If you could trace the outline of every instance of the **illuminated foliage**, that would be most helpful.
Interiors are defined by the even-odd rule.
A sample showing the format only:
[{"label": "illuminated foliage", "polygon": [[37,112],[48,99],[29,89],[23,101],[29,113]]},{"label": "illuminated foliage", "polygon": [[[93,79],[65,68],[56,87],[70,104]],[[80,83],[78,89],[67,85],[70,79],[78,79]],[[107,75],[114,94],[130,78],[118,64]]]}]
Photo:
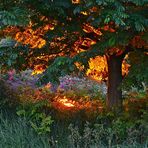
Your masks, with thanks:
[{"label": "illuminated foliage", "polygon": [[[97,56],[97,57],[90,59],[89,64],[89,68],[87,72],[87,75],[96,80],[101,81],[107,81],[108,75],[108,71],[106,57]],[[122,64],[122,76],[126,76],[128,73],[130,65],[124,60]]]},{"label": "illuminated foliage", "polygon": [[80,3],[80,0],[72,0],[73,5],[74,4],[76,4]]}]

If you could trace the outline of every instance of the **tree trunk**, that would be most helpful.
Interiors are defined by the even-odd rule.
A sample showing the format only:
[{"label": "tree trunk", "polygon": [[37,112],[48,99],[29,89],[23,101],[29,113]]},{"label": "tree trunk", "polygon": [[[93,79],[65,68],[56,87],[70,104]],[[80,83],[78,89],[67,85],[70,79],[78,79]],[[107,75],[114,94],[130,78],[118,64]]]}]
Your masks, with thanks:
[{"label": "tree trunk", "polygon": [[122,79],[122,64],[123,58],[122,56],[110,55],[108,56],[107,57],[108,73],[108,82],[107,99],[107,103],[106,101],[108,109],[117,108],[122,108],[122,91],[120,85],[121,87]]}]

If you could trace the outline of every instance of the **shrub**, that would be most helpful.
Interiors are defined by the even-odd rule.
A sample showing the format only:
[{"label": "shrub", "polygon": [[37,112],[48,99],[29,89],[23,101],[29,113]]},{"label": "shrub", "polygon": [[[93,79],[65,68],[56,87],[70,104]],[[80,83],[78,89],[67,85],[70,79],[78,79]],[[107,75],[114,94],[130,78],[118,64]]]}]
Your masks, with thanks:
[{"label": "shrub", "polygon": [[19,103],[19,101],[17,93],[9,87],[9,86],[4,80],[0,79],[0,109],[7,108],[15,108]]},{"label": "shrub", "polygon": [[71,133],[69,136],[69,142],[72,148],[78,147],[89,148],[97,148],[99,147],[104,148],[108,147],[110,148],[115,147],[126,148],[124,147],[133,148],[140,148],[147,147],[148,145],[147,132],[144,131],[147,129],[143,128],[143,130],[139,125],[137,128],[137,124],[132,123],[130,122],[126,122],[118,118],[117,120],[113,121],[110,125],[98,124],[93,125],[86,123],[85,127],[83,131],[81,130],[77,127],[70,125],[69,130],[70,128]]},{"label": "shrub", "polygon": [[53,122],[53,119],[52,121],[51,116],[47,115],[46,114],[44,111],[46,108],[48,104],[48,101],[47,103],[44,99],[44,101],[39,101],[34,103],[30,103],[20,106],[19,107],[17,110],[17,115],[26,119],[34,130],[39,134],[45,134],[50,132],[50,127]]},{"label": "shrub", "polygon": [[38,79],[39,75],[32,75],[32,70],[27,70],[17,73],[16,74],[15,70],[13,70],[9,71],[7,72],[9,73],[3,74],[3,77],[8,84],[9,84],[12,89],[16,90],[20,87],[27,87],[36,88],[36,83]]},{"label": "shrub", "polygon": [[60,84],[58,88],[58,89],[63,91],[63,93],[64,91],[66,95],[67,92],[71,92],[73,91],[76,97],[77,96],[78,98],[87,96],[87,97],[91,99],[98,98],[100,99],[105,97],[107,90],[105,89],[107,89],[105,84],[103,83],[99,83],[96,81],[92,80],[88,78],[83,78],[68,76],[68,75],[64,77],[61,77],[60,80]]},{"label": "shrub", "polygon": [[53,98],[54,94],[50,92],[51,91],[47,88],[42,87],[44,88],[32,88],[28,86],[25,87],[20,87],[18,90],[19,93],[18,96],[20,100],[20,104],[25,104],[29,102],[31,103],[33,102],[37,102],[43,100],[49,100],[49,101]]}]

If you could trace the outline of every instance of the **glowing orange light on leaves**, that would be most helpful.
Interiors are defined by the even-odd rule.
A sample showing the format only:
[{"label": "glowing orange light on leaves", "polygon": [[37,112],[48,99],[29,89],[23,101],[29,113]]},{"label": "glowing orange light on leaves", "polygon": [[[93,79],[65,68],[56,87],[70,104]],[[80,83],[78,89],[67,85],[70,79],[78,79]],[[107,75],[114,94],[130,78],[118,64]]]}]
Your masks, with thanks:
[{"label": "glowing orange light on leaves", "polygon": [[75,4],[79,4],[80,2],[80,0],[72,0],[72,3]]},{"label": "glowing orange light on leaves", "polygon": [[[90,59],[89,64],[89,69],[88,69],[86,74],[93,79],[100,81],[105,80],[107,80],[108,74],[107,62],[105,56],[101,57],[103,56],[98,56],[95,58]],[[124,60],[122,64],[122,75],[124,76],[128,74],[129,69],[130,65]],[[126,56],[125,60],[127,58]]]},{"label": "glowing orange light on leaves", "polygon": [[116,30],[111,27],[112,26],[106,25],[102,28],[102,30],[112,32],[110,33],[114,33]]},{"label": "glowing orange light on leaves", "polygon": [[96,35],[101,36],[102,34],[102,33],[99,28],[97,29],[96,29],[92,26],[88,24],[84,24],[83,29],[84,32],[89,33],[94,32]]},{"label": "glowing orange light on leaves", "polygon": [[81,45],[89,47],[92,45],[96,44],[96,42],[88,38],[85,38],[82,43]]},{"label": "glowing orange light on leaves", "polygon": [[60,103],[67,107],[74,107],[75,106],[73,101],[71,100],[66,99],[68,98],[62,98],[64,99],[60,99],[59,102]]},{"label": "glowing orange light on leaves", "polygon": [[80,13],[87,16],[89,14],[85,11],[83,11]]}]

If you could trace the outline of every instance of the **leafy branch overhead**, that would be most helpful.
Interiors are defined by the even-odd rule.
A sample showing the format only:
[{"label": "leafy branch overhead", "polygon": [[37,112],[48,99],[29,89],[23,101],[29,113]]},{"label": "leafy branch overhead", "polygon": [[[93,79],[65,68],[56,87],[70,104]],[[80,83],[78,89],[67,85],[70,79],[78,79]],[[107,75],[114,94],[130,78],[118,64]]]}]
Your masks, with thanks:
[{"label": "leafy branch overhead", "polygon": [[[136,46],[138,46],[131,43],[134,37],[137,35],[141,36],[141,38],[147,34],[148,21],[147,16],[147,10],[148,12],[147,5],[147,1],[144,0],[139,2],[139,0],[122,1],[110,0],[95,0],[85,1],[81,0],[78,4],[72,4],[69,8],[72,10],[67,9],[67,17],[71,19],[62,19],[64,31],[69,32],[75,30],[70,30],[69,26],[68,26],[70,22],[77,22],[78,25],[81,26],[82,31],[80,32],[79,30],[79,35],[83,37],[88,36],[89,33],[84,31],[82,27],[84,23],[88,23],[89,24],[95,28],[100,30],[101,31],[103,35],[95,37],[95,33],[94,35],[88,37],[92,37],[92,39],[96,41],[96,44],[90,47],[89,49],[82,53],[78,54],[73,58],[71,60],[75,59],[84,65],[86,64],[87,66],[87,61],[91,58],[96,56],[105,54],[110,51],[110,49],[115,47],[118,48],[124,52],[129,46],[133,46],[136,50]],[[147,41],[146,37],[144,42],[148,42]],[[48,68],[52,70],[52,66]],[[61,67],[61,72],[62,70],[66,71],[62,68]],[[145,46],[140,43],[138,43],[142,45],[140,46]],[[69,37],[70,41],[71,37]],[[59,22],[61,21],[60,19]]]},{"label": "leafy branch overhead", "polygon": [[25,26],[29,24],[30,19],[27,12],[21,8],[22,9],[15,7],[11,10],[9,11],[4,10],[0,11],[0,29],[1,29],[8,26]]}]

